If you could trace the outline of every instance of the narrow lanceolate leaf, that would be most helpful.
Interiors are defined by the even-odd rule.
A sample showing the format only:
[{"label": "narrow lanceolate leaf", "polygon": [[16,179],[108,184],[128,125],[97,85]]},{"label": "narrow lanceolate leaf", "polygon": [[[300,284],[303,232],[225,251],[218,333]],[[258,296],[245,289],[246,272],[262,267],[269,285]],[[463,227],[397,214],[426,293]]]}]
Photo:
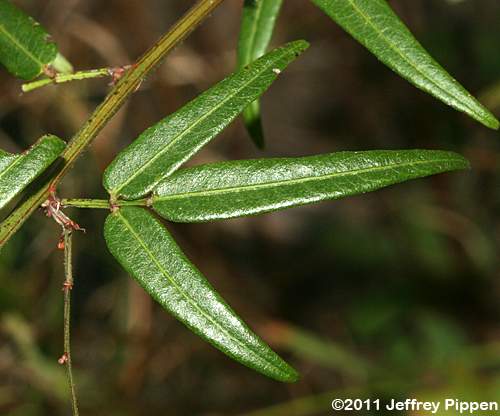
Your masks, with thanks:
[{"label": "narrow lanceolate leaf", "polygon": [[25,80],[30,80],[36,77],[42,73],[44,66],[52,62],[56,57],[57,53],[57,49],[56,45],[48,40],[49,36],[45,30],[29,16],[17,8],[8,0],[0,0],[0,62],[14,75]]},{"label": "narrow lanceolate leaf", "polygon": [[265,159],[223,162],[182,169],[161,183],[155,191],[153,199],[153,208],[166,219],[178,222],[198,222],[252,215],[325,200],[342,198],[347,196],[369,192],[393,184],[442,172],[467,168],[469,163],[461,156],[452,152],[419,150],[407,151],[380,151],[344,152],[297,158]]},{"label": "narrow lanceolate leaf", "polygon": [[414,37],[389,6],[385,0],[310,0],[374,54],[379,59],[400,75],[418,87],[456,109],[465,113],[490,128],[498,129],[499,121],[439,65],[426,51]]},{"label": "narrow lanceolate leaf", "polygon": [[54,136],[43,136],[41,139],[25,152],[21,154],[11,154],[4,151],[0,150],[0,210],[7,204],[19,193],[55,161],[65,147],[65,142]]},{"label": "narrow lanceolate leaf", "polygon": [[[262,56],[266,52],[274,29],[276,19],[280,11],[283,0],[245,0],[244,4],[238,48],[238,67],[241,68]],[[248,131],[257,146],[261,148],[264,146],[264,139],[260,113],[260,108],[259,101],[253,101],[243,112],[243,117]]]},{"label": "narrow lanceolate leaf", "polygon": [[163,179],[174,171],[221,131],[249,104],[262,94],[272,83],[281,71],[303,51],[307,48],[308,44],[304,41],[297,41],[276,49],[245,68],[240,70],[211,88],[178,111],[145,131],[130,146],[120,153],[104,173],[104,185],[113,198],[121,197],[125,199],[135,199],[145,196]]},{"label": "narrow lanceolate leaf", "polygon": [[112,254],[119,262],[156,301],[194,332],[234,359],[270,377],[281,381],[292,382],[298,378],[297,373],[277,355],[245,325],[183,253],[164,226],[144,209],[135,207],[124,207],[107,216],[104,232],[107,244]]}]

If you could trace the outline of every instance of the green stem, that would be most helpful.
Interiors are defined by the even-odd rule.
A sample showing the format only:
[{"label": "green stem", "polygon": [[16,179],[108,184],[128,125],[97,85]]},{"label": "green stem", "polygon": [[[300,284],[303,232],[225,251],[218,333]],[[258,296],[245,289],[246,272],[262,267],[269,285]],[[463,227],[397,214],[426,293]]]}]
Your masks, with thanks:
[{"label": "green stem", "polygon": [[65,279],[63,287],[64,295],[64,354],[61,362],[66,365],[68,383],[70,388],[73,416],[78,416],[79,414],[75,386],[72,369],[71,345],[70,340],[70,328],[71,322],[70,318],[71,314],[71,292],[74,282],[72,270],[72,230],[64,229],[63,233],[64,237],[64,261]]},{"label": "green stem", "polygon": [[0,226],[0,250],[8,240],[46,199],[49,195],[50,186],[56,186],[72,166],[79,155],[85,150],[111,118],[122,106],[126,100],[136,91],[142,81],[163,59],[173,48],[177,45],[217,7],[221,4],[223,0],[199,0],[175,25],[132,66],[114,87],[82,127],[70,141],[61,156],[60,161],[35,190],[21,202],[14,212],[10,214]]},{"label": "green stem", "polygon": [[95,69],[86,71],[79,71],[74,73],[68,74],[58,74],[53,78],[46,78],[23,84],[22,89],[23,92],[29,92],[47,85],[54,84],[58,84],[72,81],[76,80],[80,80],[110,76],[112,76],[113,68],[103,68],[99,69]]},{"label": "green stem", "polygon": [[[62,199],[60,204],[64,207],[88,208],[95,209],[111,209],[111,205],[109,200],[89,199]],[[146,207],[150,205],[148,199],[141,199],[139,200],[128,201],[122,200],[117,200],[113,205],[118,207],[125,206],[139,206]]]}]

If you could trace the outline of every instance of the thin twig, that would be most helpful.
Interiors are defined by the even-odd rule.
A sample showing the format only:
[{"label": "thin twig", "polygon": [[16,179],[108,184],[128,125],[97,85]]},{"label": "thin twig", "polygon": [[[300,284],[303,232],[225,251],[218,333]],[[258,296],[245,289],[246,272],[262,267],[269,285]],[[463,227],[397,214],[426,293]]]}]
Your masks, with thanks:
[{"label": "thin twig", "polygon": [[68,82],[96,78],[111,77],[113,86],[120,79],[131,66],[129,65],[125,65],[119,67],[95,69],[75,72],[68,74],[59,73],[52,77],[44,78],[27,83],[22,84],[22,91],[26,93],[45,86],[53,84],[60,84]]},{"label": "thin twig", "polygon": [[99,69],[95,69],[86,71],[79,71],[74,73],[68,74],[58,74],[51,78],[45,78],[34,81],[28,83],[24,83],[21,88],[24,93],[29,92],[36,89],[52,84],[59,84],[72,81],[104,77],[108,76],[112,76],[112,69],[104,68]]},{"label": "thin twig", "polygon": [[64,262],[65,280],[63,284],[64,300],[64,352],[62,356],[59,360],[59,363],[66,366],[68,382],[70,388],[73,416],[79,416],[78,404],[72,368],[72,361],[70,335],[71,316],[71,293],[74,282],[72,270],[72,230],[68,229],[63,229],[64,243]]}]

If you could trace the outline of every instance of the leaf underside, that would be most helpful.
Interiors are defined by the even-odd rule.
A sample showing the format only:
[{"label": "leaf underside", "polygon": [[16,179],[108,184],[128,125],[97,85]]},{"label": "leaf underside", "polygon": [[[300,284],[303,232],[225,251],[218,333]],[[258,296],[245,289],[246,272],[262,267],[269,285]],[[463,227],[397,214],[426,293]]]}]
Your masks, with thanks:
[{"label": "leaf underside", "polygon": [[[245,0],[243,8],[242,20],[238,45],[238,68],[242,68],[256,59],[260,58],[266,51],[270,43],[276,20],[281,8],[283,0]],[[264,138],[260,112],[259,100],[256,100],[247,107],[242,113],[245,124],[250,136],[256,145],[260,148],[264,148]]]},{"label": "leaf underside", "polygon": [[119,262],[158,303],[194,332],[234,359],[276,380],[289,382],[296,381],[298,374],[249,329],[211,286],[199,271],[189,261],[177,245],[165,227],[146,210],[134,207],[123,207],[108,216],[105,224],[104,233],[109,250]]},{"label": "leaf underside", "polygon": [[379,59],[401,76],[419,88],[439,99],[448,105],[467,114],[489,128],[498,129],[499,121],[480,103],[440,66],[424,49],[390,7],[385,0],[310,0],[375,55]]},{"label": "leaf underside", "polygon": [[11,154],[4,151],[0,150],[0,210],[4,207],[18,194],[53,163],[61,153],[65,147],[65,142],[54,136],[48,135],[41,138],[29,149],[21,154]]},{"label": "leaf underside", "polygon": [[159,182],[173,172],[228,125],[246,107],[264,92],[277,77],[277,73],[283,69],[308,47],[306,41],[296,41],[276,49],[243,69],[238,71],[205,92],[176,112],[145,131],[129,146],[123,150],[105,171],[103,182],[105,187],[114,198],[135,199],[140,198],[150,193]]},{"label": "leaf underside", "polygon": [[57,48],[55,44],[48,40],[49,36],[42,26],[12,4],[7,0],[0,0],[0,61],[7,69],[11,73],[15,76],[25,80],[30,80],[36,77],[42,73],[44,66],[52,62],[56,58],[57,52]]},{"label": "leaf underside", "polygon": [[408,180],[448,171],[467,168],[468,161],[454,152],[426,150],[404,150],[402,151],[382,151],[342,152],[309,157],[245,160],[210,164],[179,170],[160,184],[153,194],[153,209],[168,220],[176,222],[199,222],[252,215],[325,200],[337,199],[352,195],[368,192],[390,185]]}]

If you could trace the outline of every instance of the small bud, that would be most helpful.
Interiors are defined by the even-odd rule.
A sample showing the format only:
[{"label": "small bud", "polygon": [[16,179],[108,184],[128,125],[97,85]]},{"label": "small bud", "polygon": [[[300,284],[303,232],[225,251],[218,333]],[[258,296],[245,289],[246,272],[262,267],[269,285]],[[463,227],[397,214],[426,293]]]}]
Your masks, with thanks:
[{"label": "small bud", "polygon": [[61,365],[63,365],[67,363],[68,361],[68,354],[66,352],[58,359],[58,363]]}]

